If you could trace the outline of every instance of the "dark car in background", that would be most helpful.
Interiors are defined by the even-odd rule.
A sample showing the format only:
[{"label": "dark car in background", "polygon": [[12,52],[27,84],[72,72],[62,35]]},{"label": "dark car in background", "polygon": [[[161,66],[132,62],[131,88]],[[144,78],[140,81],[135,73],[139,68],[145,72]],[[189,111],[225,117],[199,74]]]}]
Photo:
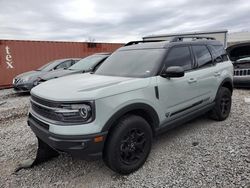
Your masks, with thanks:
[{"label": "dark car in background", "polygon": [[15,91],[22,92],[28,92],[35,86],[34,83],[36,83],[38,78],[39,77],[48,73],[56,70],[61,69],[67,68],[73,65],[81,59],[79,58],[69,58],[65,59],[60,59],[52,61],[44,65],[36,70],[23,73],[16,76],[13,80],[13,87]]},{"label": "dark car in background", "polygon": [[101,64],[106,58],[110,56],[110,53],[97,53],[86,57],[82,59],[72,66],[67,69],[62,69],[50,72],[44,75],[42,75],[38,78],[38,82],[34,84],[37,85],[41,83],[49,80],[52,79],[64,76],[80,73],[85,73],[95,71]]},{"label": "dark car in background", "polygon": [[250,42],[244,42],[246,43],[241,43],[233,45],[227,48],[227,52],[230,58],[233,63],[234,67],[234,85],[235,87],[239,87],[250,88]]}]

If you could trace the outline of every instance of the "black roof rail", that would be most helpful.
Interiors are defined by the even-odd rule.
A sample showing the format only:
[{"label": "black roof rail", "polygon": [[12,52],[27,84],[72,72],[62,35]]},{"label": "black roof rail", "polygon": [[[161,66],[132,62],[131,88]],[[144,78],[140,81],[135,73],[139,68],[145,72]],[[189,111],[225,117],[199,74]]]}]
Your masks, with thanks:
[{"label": "black roof rail", "polygon": [[[174,36],[176,37],[172,37],[169,42],[180,42],[184,40],[182,39],[189,38],[193,40],[199,40],[203,39],[210,40],[217,40],[213,37],[199,36]],[[142,43],[158,42],[166,41],[168,40],[164,40],[160,39],[161,40],[145,40],[135,41],[131,41],[125,44],[124,46],[128,46],[137,44]]]},{"label": "black roof rail", "polygon": [[179,42],[184,40],[182,39],[189,38],[193,40],[198,40],[202,39],[211,40],[217,40],[213,37],[199,36],[175,36],[177,37],[173,37],[170,41],[171,42]]},{"label": "black roof rail", "polygon": [[124,46],[128,46],[137,44],[142,43],[156,42],[160,42],[165,41],[167,40],[143,40],[141,41],[131,41],[125,44]]}]

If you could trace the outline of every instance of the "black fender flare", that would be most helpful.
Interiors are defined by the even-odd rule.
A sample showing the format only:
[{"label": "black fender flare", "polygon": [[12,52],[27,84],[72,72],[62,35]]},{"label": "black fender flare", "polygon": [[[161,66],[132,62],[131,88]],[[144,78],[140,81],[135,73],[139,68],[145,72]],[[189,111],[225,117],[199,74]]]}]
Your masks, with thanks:
[{"label": "black fender flare", "polygon": [[124,107],[123,107],[111,116],[108,121],[107,121],[102,129],[102,132],[107,131],[109,131],[113,124],[118,120],[124,115],[130,112],[138,110],[141,110],[145,112],[145,115],[149,116],[149,117],[152,121],[151,125],[153,130],[154,131],[159,125],[159,118],[157,113],[153,107],[147,104],[143,103],[132,103],[134,104],[130,104]]},{"label": "black fender flare", "polygon": [[227,82],[228,83],[230,84],[230,88],[229,88],[232,94],[233,92],[233,80],[230,78],[225,78],[220,84],[217,91],[216,95],[216,97],[221,87],[223,87],[223,84],[224,86]]}]

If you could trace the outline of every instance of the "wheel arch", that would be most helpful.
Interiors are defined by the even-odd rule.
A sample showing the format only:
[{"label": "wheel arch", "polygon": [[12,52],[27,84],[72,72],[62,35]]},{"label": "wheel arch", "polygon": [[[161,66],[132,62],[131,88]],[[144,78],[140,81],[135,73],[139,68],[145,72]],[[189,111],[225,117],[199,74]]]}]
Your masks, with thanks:
[{"label": "wheel arch", "polygon": [[222,86],[223,87],[228,88],[231,92],[232,94],[233,92],[233,82],[231,78],[225,78],[221,83],[218,89],[217,94],[219,90]]},{"label": "wheel arch", "polygon": [[103,131],[110,131],[119,119],[125,115],[129,114],[133,114],[138,115],[144,118],[150,125],[152,129],[153,133],[154,133],[156,129],[159,125],[159,118],[157,114],[157,113],[153,107],[147,104],[143,103],[134,103],[124,107],[119,110],[109,118],[109,119],[105,124],[102,130]]}]

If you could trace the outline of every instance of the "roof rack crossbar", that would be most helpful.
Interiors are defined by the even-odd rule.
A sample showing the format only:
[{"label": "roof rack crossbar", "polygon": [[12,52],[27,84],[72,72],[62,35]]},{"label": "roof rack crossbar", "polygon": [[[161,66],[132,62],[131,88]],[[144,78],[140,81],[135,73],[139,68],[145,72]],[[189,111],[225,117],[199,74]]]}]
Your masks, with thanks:
[{"label": "roof rack crossbar", "polygon": [[142,40],[140,41],[131,41],[125,44],[124,46],[128,46],[137,44],[142,43],[156,42],[160,42],[165,41],[167,40],[144,40],[146,41]]},{"label": "roof rack crossbar", "polygon": [[175,36],[177,37],[173,37],[170,41],[171,42],[180,42],[184,40],[182,39],[189,38],[193,40],[198,40],[202,39],[211,40],[217,40],[213,37],[199,36]]}]

